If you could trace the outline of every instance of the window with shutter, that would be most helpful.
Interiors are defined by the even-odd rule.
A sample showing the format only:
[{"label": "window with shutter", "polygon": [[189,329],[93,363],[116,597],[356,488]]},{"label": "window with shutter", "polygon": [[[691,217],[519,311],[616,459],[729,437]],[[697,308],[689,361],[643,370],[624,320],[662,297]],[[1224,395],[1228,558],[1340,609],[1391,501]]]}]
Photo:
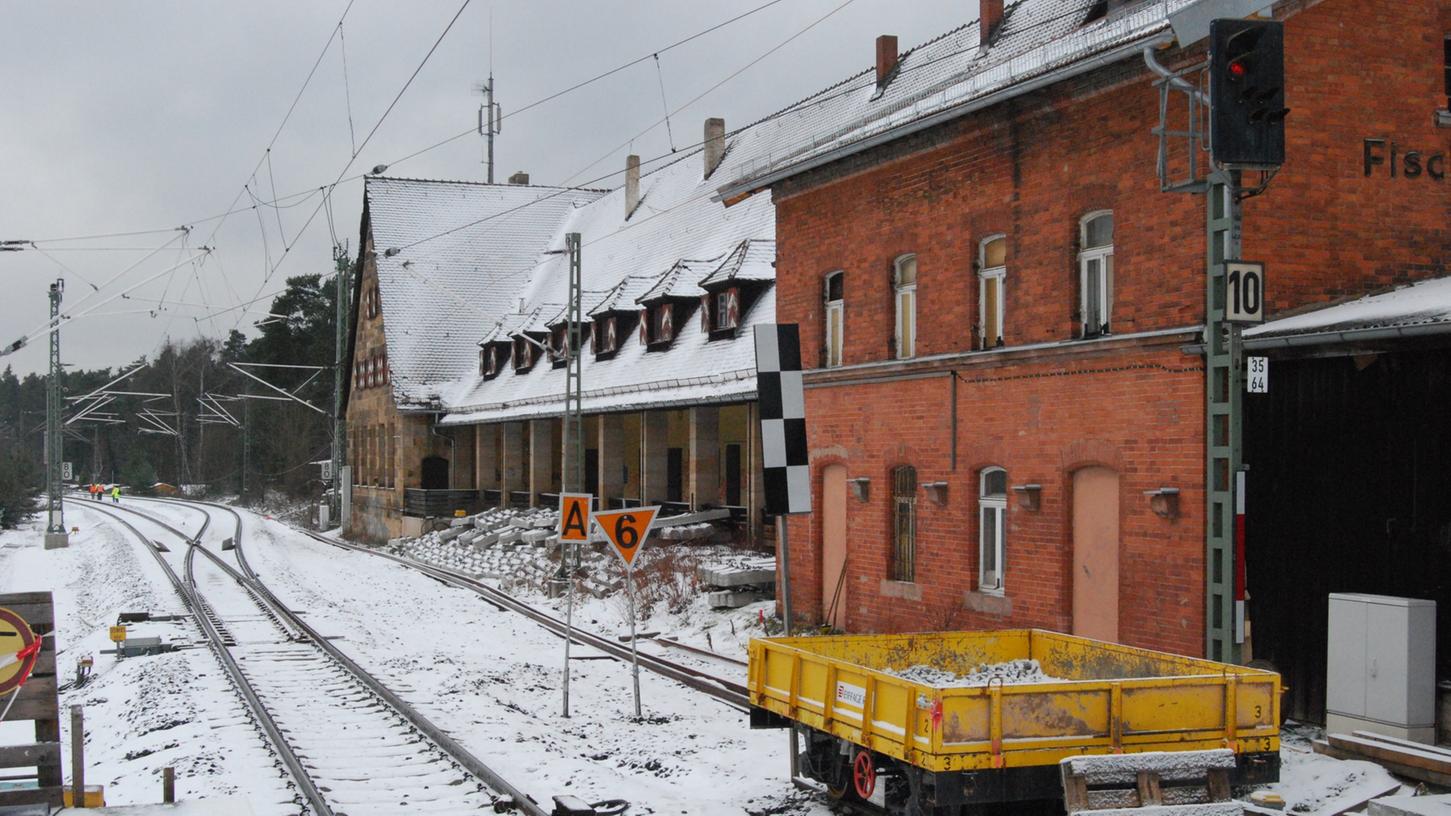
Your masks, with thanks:
[{"label": "window with shutter", "polygon": [[844,284],[844,272],[838,271],[827,275],[825,279],[824,340],[824,366],[829,367],[841,366],[843,358]]},{"label": "window with shutter", "polygon": [[1080,221],[1080,309],[1083,337],[1093,337],[1110,333],[1114,280],[1113,215],[1111,211],[1098,211],[1087,215]]},{"label": "window with shutter", "polygon": [[983,469],[980,475],[979,510],[980,515],[979,536],[979,591],[1001,593],[1004,587],[1005,557],[1007,478],[1005,470],[995,467]]},{"label": "window with shutter", "polygon": [[896,320],[895,339],[895,351],[897,359],[906,359],[915,356],[916,322],[917,257],[912,254],[899,257],[894,264],[894,285]]},{"label": "window with shutter", "polygon": [[893,470],[893,546],[889,573],[892,581],[915,582],[915,553],[916,521],[915,517],[917,482],[915,467],[901,466]]},{"label": "window with shutter", "polygon": [[986,238],[980,243],[979,274],[980,291],[979,306],[979,341],[981,349],[1004,345],[1004,333],[1006,258],[1006,237],[999,235]]}]

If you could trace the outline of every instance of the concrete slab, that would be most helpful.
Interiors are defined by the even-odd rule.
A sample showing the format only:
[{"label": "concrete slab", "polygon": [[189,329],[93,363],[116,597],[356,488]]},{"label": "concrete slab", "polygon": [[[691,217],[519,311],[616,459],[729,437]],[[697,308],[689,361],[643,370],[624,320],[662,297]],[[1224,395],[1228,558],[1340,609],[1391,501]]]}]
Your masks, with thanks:
[{"label": "concrete slab", "polygon": [[174,804],[127,805],[85,809],[65,808],[55,812],[58,816],[255,816],[255,812],[244,797],[221,797],[215,798],[189,800]]}]

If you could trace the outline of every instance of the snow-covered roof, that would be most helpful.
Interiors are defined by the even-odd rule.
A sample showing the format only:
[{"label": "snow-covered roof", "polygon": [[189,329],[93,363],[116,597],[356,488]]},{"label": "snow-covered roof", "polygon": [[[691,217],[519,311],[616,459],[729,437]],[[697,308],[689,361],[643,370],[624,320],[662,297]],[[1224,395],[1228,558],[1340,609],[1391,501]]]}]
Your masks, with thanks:
[{"label": "snow-covered roof", "polygon": [[698,282],[701,288],[730,281],[749,281],[754,282],[775,281],[775,261],[776,253],[774,240],[746,240],[740,245],[718,266],[708,275]]},{"label": "snow-covered roof", "polygon": [[643,304],[655,301],[673,298],[694,298],[700,296],[701,292],[698,283],[701,277],[721,265],[722,257],[705,260],[681,259],[667,272],[658,279],[654,286],[637,298],[637,302]]},{"label": "snow-covered roof", "polygon": [[[365,199],[372,233],[392,387],[398,404],[408,407],[430,406],[440,397],[439,386],[477,370],[477,342],[499,315],[512,310],[529,270],[575,209],[601,197],[603,191],[566,188],[369,177],[365,185]],[[401,250],[389,257],[388,249]]]},{"label": "snow-covered roof", "polygon": [[1273,320],[1243,332],[1246,340],[1371,331],[1378,329],[1402,329],[1440,327],[1451,327],[1451,277],[1441,277],[1411,284],[1395,289]]},{"label": "snow-covered roof", "polygon": [[[557,229],[548,246],[562,247],[565,233],[580,232],[582,275],[585,288],[600,293],[599,298],[584,297],[590,316],[638,310],[640,300],[665,294],[694,300],[704,294],[699,281],[716,271],[745,242],[760,243],[757,256],[774,247],[774,208],[767,195],[727,208],[713,199],[716,180],[730,175],[757,149],[762,135],[751,127],[729,135],[726,155],[709,180],[705,177],[700,149],[676,156],[641,176],[642,204],[626,219],[623,189],[614,191],[573,212]],[[585,412],[750,399],[755,395],[754,356],[750,326],[775,320],[774,292],[767,291],[745,311],[735,336],[711,338],[701,327],[698,311],[675,326],[675,336],[667,351],[649,351],[631,334],[619,334],[616,353],[600,360],[586,346],[582,364]],[[485,381],[474,368],[442,391],[446,425],[553,415],[562,412],[566,369],[537,365],[527,372],[504,371]],[[524,297],[526,311],[565,301],[568,289],[568,257],[543,252],[516,292]],[[557,313],[557,305],[541,311]]]},{"label": "snow-covered roof", "polygon": [[856,74],[829,91],[800,102],[761,125],[762,145],[735,173],[722,176],[721,194],[728,199],[883,140],[905,134],[910,125],[958,115],[1030,87],[1030,82],[1075,66],[1090,67],[1105,55],[1123,48],[1126,57],[1139,45],[1169,30],[1168,16],[1195,0],[1145,0],[1119,14],[1084,23],[1097,0],[1019,0],[1006,4],[1004,20],[994,42],[985,50],[980,47],[979,25],[976,20],[901,54],[896,74],[879,93],[874,68]]}]

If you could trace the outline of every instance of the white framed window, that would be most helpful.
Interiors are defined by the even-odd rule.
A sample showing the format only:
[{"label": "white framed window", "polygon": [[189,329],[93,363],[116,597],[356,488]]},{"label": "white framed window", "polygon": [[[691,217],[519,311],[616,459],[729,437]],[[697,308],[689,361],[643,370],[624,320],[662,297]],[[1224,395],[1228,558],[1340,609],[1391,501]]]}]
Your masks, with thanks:
[{"label": "white framed window", "polygon": [[844,272],[837,271],[827,275],[824,282],[824,296],[825,300],[824,317],[824,366],[829,367],[841,366],[843,361],[844,297]]},{"label": "white framed window", "polygon": [[894,263],[894,291],[896,319],[895,324],[895,352],[897,359],[906,359],[914,356],[917,325],[916,321],[917,257],[914,253],[899,257]]},{"label": "white framed window", "polygon": [[1114,221],[1112,212],[1104,210],[1088,214],[1080,221],[1080,313],[1082,317],[1083,336],[1090,337],[1109,333],[1113,299],[1114,259],[1113,237]]},{"label": "white framed window", "polygon": [[979,304],[980,308],[979,325],[979,338],[981,349],[1004,345],[1005,286],[1006,268],[1006,237],[1001,234],[984,239],[980,244],[979,263]]},{"label": "white framed window", "polygon": [[998,466],[981,470],[980,477],[979,506],[979,591],[1002,594],[1004,588],[1007,486],[1007,472]]}]

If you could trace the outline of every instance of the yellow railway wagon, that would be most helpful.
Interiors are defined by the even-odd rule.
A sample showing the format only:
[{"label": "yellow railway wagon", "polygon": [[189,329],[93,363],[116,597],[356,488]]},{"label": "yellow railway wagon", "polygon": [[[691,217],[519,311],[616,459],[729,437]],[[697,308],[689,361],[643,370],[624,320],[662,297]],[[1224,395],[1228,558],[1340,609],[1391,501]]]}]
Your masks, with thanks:
[{"label": "yellow railway wagon", "polygon": [[[1280,677],[1275,672],[1158,652],[1046,631],[1018,630],[754,639],[750,644],[748,681],[752,727],[796,727],[804,736],[803,773],[824,783],[831,794],[844,799],[885,799],[888,813],[957,814],[979,803],[1056,799],[1062,796],[1057,762],[1068,756],[1229,748],[1238,756],[1234,784],[1258,784],[1278,779]],[[915,666],[957,674],[989,677],[983,685],[931,685],[894,675]],[[1034,659],[1048,679],[1006,683],[994,667]],[[885,777],[884,792],[875,791],[878,776]]]}]

